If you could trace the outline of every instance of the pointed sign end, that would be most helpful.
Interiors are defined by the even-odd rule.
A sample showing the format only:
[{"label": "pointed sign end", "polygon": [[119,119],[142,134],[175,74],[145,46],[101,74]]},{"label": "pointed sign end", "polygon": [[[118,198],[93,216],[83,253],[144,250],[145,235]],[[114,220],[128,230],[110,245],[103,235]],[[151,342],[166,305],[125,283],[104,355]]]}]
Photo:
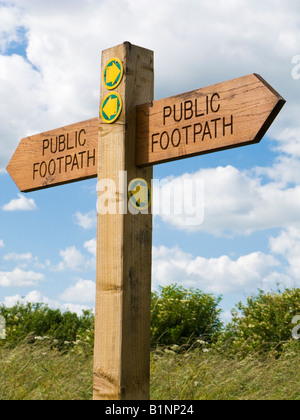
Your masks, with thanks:
[{"label": "pointed sign end", "polygon": [[20,159],[20,155],[23,155],[21,154],[19,149],[21,144],[22,144],[23,139],[22,138],[11,159],[8,164],[6,168],[7,171],[10,176],[18,188],[21,192],[25,192],[22,187],[22,177],[18,176],[22,166],[22,162]]},{"label": "pointed sign end", "polygon": [[14,178],[14,161],[13,157],[12,157],[8,164],[6,168],[7,173],[8,173],[15,183],[16,183],[15,179]]},{"label": "pointed sign end", "polygon": [[258,74],[254,73],[254,76],[269,89],[278,100],[278,101],[281,105],[282,108],[286,102],[286,100],[270,85],[263,77]]},{"label": "pointed sign end", "polygon": [[274,98],[274,106],[265,122],[258,133],[257,134],[256,138],[256,142],[260,142],[278,115],[283,107],[286,103],[286,100],[267,82],[263,77],[258,74],[254,73],[254,76],[273,94]]}]

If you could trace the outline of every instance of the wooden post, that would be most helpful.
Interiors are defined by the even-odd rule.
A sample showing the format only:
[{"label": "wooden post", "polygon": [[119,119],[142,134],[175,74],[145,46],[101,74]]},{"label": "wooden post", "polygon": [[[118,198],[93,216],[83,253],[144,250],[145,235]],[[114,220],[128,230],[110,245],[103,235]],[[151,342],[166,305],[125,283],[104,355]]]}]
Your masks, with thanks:
[{"label": "wooden post", "polygon": [[153,175],[153,165],[160,163],[258,142],[260,141],[286,101],[257,74],[153,102],[154,90],[153,52],[127,42],[102,53],[102,79],[100,117],[22,139],[7,169],[21,191],[28,192],[98,176],[98,216],[94,372],[94,400],[149,400],[152,236],[152,217],[150,207],[140,211],[148,191]]},{"label": "wooden post", "polygon": [[[151,209],[145,214],[120,214],[120,208],[125,207],[120,202],[127,206],[128,198],[127,191],[122,190],[122,180],[120,180],[120,171],[127,173],[127,185],[133,179],[142,178],[150,184],[153,176],[153,167],[137,168],[135,164],[136,106],[153,100],[154,90],[153,52],[127,43],[118,46],[102,52],[102,71],[109,61],[116,57],[123,64],[124,72],[121,83],[113,90],[106,88],[102,79],[101,102],[110,92],[119,94],[123,102],[121,115],[111,124],[100,121],[98,157],[98,181],[109,180],[114,181],[116,188],[111,202],[116,204],[117,214],[98,214],[96,303],[95,324],[94,381],[94,400],[149,400],[150,354],[151,266],[152,252],[152,220]],[[98,198],[102,195],[99,191]],[[117,111],[112,110],[111,114]]]}]

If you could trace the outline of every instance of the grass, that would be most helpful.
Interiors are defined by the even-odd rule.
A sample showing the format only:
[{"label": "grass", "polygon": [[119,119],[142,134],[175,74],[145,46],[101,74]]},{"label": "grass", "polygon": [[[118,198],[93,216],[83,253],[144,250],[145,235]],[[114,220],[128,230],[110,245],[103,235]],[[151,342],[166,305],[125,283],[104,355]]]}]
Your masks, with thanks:
[{"label": "grass", "polygon": [[151,394],[152,398],[187,400],[300,400],[300,392],[299,388],[300,378],[300,354],[287,354],[278,359],[271,356],[262,357],[257,355],[252,355],[240,360],[229,358],[216,354],[202,354],[198,350],[183,354],[152,354],[152,373]]},{"label": "grass", "polygon": [[92,380],[93,364],[92,357],[81,354],[76,354],[69,352],[63,354],[56,350],[51,350],[47,342],[32,344],[28,344],[24,342],[12,349],[3,347],[0,347],[0,370],[1,374],[0,387],[0,400],[87,400],[91,399],[92,393]]},{"label": "grass", "polygon": [[[289,351],[279,358],[269,355],[264,356],[252,355],[240,360],[227,357],[217,352],[205,353],[200,348],[183,352],[174,351],[170,348],[156,350],[151,353],[151,399],[156,400],[300,400],[300,394],[299,386],[300,380],[300,355],[298,351]],[[0,389],[0,400],[92,400],[92,383],[93,359],[92,352],[74,352],[70,351],[63,353],[51,348],[47,341],[30,344],[23,342],[13,349],[8,347],[0,347],[0,370],[1,374]]]}]

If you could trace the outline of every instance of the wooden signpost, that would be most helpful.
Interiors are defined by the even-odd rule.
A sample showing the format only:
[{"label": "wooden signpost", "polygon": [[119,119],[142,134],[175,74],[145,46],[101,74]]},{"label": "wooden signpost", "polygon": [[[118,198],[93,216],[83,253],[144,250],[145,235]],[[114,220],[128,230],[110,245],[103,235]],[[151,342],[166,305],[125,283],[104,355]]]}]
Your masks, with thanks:
[{"label": "wooden signpost", "polygon": [[[98,211],[95,328],[94,389],[94,400],[149,400],[151,275],[152,243],[152,215],[148,207],[142,211],[128,212],[128,199],[136,194],[136,208],[145,197],[145,186],[150,185],[153,175],[153,165],[160,163],[249,144],[260,141],[285,103],[284,99],[259,76],[255,74],[173,97],[153,102],[154,83],[153,52],[127,42],[102,52],[102,84],[99,117],[80,123],[23,139],[16,151],[7,169],[21,191],[27,192],[98,176],[99,184],[104,180],[109,180],[117,186],[111,193],[109,200],[120,212]],[[120,182],[120,174],[126,173],[127,184]],[[127,185],[134,185],[134,190],[128,195]],[[98,189],[98,201],[104,192]]]},{"label": "wooden signpost", "polygon": [[[150,332],[151,278],[152,242],[152,214],[135,214],[98,214],[96,307],[94,384],[94,399],[149,399]],[[122,99],[122,111],[117,122],[107,124],[101,117],[99,141],[99,169],[98,176],[99,182],[104,179],[112,180],[119,187],[119,171],[127,172],[128,183],[134,179],[141,178],[150,183],[153,176],[153,167],[137,168],[135,164],[136,122],[136,105],[153,100],[154,81],[153,52],[126,43],[103,52],[102,57],[102,74],[106,63],[117,57],[122,63],[125,71],[121,82],[115,90],[109,90],[102,85],[100,111],[105,105],[107,96],[114,98],[116,92]],[[113,202],[128,202],[127,191],[120,188],[110,197]],[[107,118],[113,119],[115,115],[108,115]],[[116,106],[114,112],[119,112]]]},{"label": "wooden signpost", "polygon": [[248,76],[236,79],[169,98],[142,105],[137,108],[137,127],[136,164],[140,166],[151,165],[213,152],[260,142],[286,101],[259,75],[253,74]]},{"label": "wooden signpost", "polygon": [[95,118],[90,120],[57,129],[22,139],[12,158],[7,168],[8,171],[18,187],[23,192],[28,192],[71,182],[92,178],[97,176],[98,147],[98,139],[99,119]]}]

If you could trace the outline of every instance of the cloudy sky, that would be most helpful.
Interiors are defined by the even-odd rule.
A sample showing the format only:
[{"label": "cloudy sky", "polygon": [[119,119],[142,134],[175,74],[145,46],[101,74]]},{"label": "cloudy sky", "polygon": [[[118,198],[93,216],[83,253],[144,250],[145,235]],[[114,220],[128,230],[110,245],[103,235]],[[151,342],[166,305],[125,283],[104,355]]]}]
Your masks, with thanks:
[{"label": "cloudy sky", "polygon": [[260,144],[157,166],[154,171],[154,178],[182,185],[184,178],[204,186],[204,193],[191,196],[199,208],[199,220],[190,227],[185,218],[177,213],[156,215],[154,219],[153,244],[153,287],[175,283],[223,296],[224,320],[235,303],[262,288],[274,291],[279,283],[283,287],[300,285],[300,99],[300,5],[298,0],[214,0],[151,0],[10,0],[0,3],[0,302],[11,305],[18,300],[43,301],[52,306],[77,310],[94,307],[95,294],[96,216],[96,179],[28,194],[21,194],[5,169],[21,138],[97,116],[99,105],[101,51],[126,41],[153,50],[155,54],[155,100],[253,73],[261,74],[288,102]]}]

